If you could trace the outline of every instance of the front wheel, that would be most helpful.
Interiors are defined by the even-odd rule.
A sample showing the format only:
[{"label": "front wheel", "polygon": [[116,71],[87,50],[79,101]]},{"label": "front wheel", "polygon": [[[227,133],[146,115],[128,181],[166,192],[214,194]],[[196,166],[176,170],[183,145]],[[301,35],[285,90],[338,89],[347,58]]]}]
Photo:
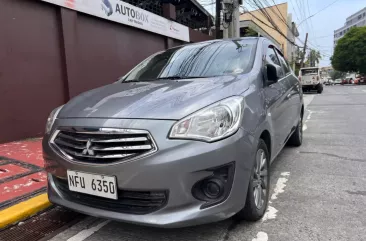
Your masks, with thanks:
[{"label": "front wheel", "polygon": [[302,114],[301,114],[299,122],[297,127],[296,128],[296,129],[290,138],[287,143],[289,145],[298,147],[302,145],[303,133],[303,118]]},{"label": "front wheel", "polygon": [[270,159],[268,150],[266,145],[264,141],[260,139],[257,149],[255,163],[251,175],[248,189],[247,193],[246,202],[244,208],[236,214],[234,218],[241,220],[253,221],[257,221],[261,219],[264,215],[267,208],[269,197],[269,189],[270,185],[269,172],[269,165]]}]

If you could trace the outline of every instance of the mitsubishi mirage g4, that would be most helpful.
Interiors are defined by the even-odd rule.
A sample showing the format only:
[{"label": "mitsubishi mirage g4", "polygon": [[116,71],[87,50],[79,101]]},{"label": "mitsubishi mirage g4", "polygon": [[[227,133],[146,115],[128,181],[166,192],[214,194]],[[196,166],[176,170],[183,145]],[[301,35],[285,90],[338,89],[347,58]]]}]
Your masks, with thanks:
[{"label": "mitsubishi mirage g4", "polygon": [[67,104],[52,111],[48,119],[43,144],[44,159],[49,182],[48,195],[51,202],[85,214],[125,222],[158,227],[183,227],[222,220],[234,216],[240,219],[255,221],[263,217],[268,204],[270,165],[286,143],[299,147],[302,142],[302,121],[304,110],[301,84],[294,75],[283,55],[274,44],[263,38],[241,38],[236,39],[207,41],[173,48],[154,54],[139,64],[117,82],[84,93],[70,100]]}]

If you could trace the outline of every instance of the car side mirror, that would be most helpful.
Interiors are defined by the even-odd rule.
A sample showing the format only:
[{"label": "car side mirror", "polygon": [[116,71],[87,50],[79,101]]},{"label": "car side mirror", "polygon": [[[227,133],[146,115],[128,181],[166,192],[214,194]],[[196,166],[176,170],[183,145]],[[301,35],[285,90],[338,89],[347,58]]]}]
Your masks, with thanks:
[{"label": "car side mirror", "polygon": [[266,65],[267,69],[267,81],[268,85],[278,82],[278,81],[282,76],[282,70],[280,66],[276,66],[272,64],[268,64]]}]

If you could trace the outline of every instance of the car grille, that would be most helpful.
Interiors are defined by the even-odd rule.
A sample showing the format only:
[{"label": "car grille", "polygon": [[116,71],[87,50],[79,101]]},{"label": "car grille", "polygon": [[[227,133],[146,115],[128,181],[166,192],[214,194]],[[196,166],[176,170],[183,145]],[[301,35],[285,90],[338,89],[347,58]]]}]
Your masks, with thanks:
[{"label": "car grille", "polygon": [[93,131],[87,131],[83,130],[79,131],[71,130],[57,130],[51,139],[51,144],[63,154],[70,159],[83,162],[104,164],[119,161],[128,160],[140,156],[149,154],[156,151],[156,147],[148,131],[138,130],[114,129],[103,128],[101,129],[97,129]]},{"label": "car grille", "polygon": [[116,200],[80,193],[74,192],[69,190],[67,180],[59,178],[53,176],[52,178],[57,188],[61,193],[64,198],[70,201],[91,207],[97,208],[99,209],[112,211],[121,213],[141,215],[151,213],[160,209],[166,205],[168,198],[168,191],[138,191],[122,190],[118,190],[118,199]]}]

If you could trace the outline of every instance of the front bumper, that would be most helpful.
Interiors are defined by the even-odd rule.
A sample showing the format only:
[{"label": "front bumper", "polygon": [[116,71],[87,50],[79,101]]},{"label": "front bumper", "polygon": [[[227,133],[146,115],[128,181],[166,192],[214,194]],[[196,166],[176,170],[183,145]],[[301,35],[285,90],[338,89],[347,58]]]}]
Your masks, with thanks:
[{"label": "front bumper", "polygon": [[[48,194],[51,202],[89,215],[121,221],[151,226],[166,227],[180,227],[200,224],[222,220],[232,216],[244,207],[249,179],[254,160],[255,150],[252,137],[241,128],[233,135],[223,140],[213,143],[185,140],[171,140],[166,137],[175,121],[151,120],[121,120],[115,119],[111,120],[95,119],[64,119],[55,121],[53,131],[61,126],[87,127],[94,127],[131,128],[148,130],[155,140],[159,150],[151,155],[129,162],[115,163],[103,165],[86,164],[69,160],[53,150],[49,144],[49,136],[45,136],[43,143],[44,156],[46,163],[46,170],[49,174],[49,183]],[[168,190],[169,197],[165,206],[154,212],[142,215],[122,213],[80,204],[69,200],[57,187],[54,177],[65,178],[67,169],[93,173],[116,176],[119,189],[128,190]],[[230,193],[223,202],[203,209],[200,207],[206,202],[195,199],[192,194],[192,188],[196,182],[213,174],[206,169],[224,165],[233,162],[235,163],[235,171]]]}]

